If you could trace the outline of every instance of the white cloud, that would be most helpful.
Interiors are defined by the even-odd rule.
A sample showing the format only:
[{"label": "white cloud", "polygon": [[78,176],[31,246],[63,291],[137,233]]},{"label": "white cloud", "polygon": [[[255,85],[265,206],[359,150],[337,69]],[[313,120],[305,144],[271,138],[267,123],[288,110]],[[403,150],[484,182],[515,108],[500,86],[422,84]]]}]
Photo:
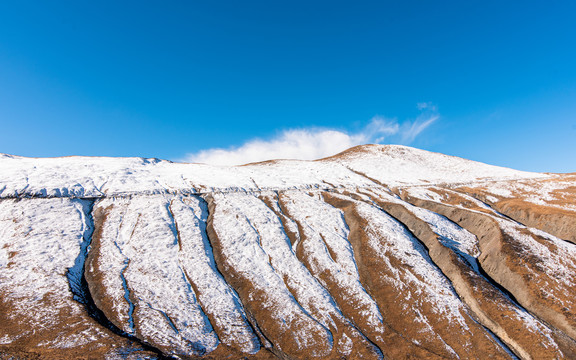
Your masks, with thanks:
[{"label": "white cloud", "polygon": [[368,142],[373,143],[379,143],[383,142],[385,138],[398,133],[400,129],[400,125],[398,123],[395,119],[386,119],[380,116],[375,116],[365,128],[361,131],[359,135],[365,139],[364,143]]},{"label": "white cloud", "polygon": [[421,103],[417,103],[417,106],[418,110],[425,110],[434,111],[434,113],[437,109],[436,105],[435,105],[431,102],[419,102]]},{"label": "white cloud", "polygon": [[272,159],[293,159],[312,160],[335,154],[348,148],[362,143],[364,139],[362,135],[356,134],[351,135],[340,131],[332,130],[303,130],[288,130],[283,132],[277,137],[270,140],[252,140],[239,147],[230,149],[208,149],[188,156],[187,161],[213,164],[218,165],[235,165]]},{"label": "white cloud", "polygon": [[402,132],[402,143],[408,144],[414,141],[417,136],[434,122],[439,119],[439,115],[434,115],[430,116],[422,117],[417,118],[414,122],[410,123],[404,123],[402,127],[403,127]]},{"label": "white cloud", "polygon": [[216,165],[237,165],[273,159],[289,159],[312,160],[334,155],[353,146],[370,143],[381,143],[385,140],[391,140],[395,139],[400,143],[409,145],[420,133],[437,120],[439,116],[434,114],[426,116],[422,115],[413,121],[407,121],[400,123],[395,119],[388,119],[378,116],[374,117],[362,130],[356,133],[352,133],[331,129],[323,129],[315,128],[286,130],[274,138],[266,140],[260,139],[253,139],[238,147],[226,149],[218,148],[203,150],[196,153],[188,154],[182,161],[197,163],[204,163]]}]

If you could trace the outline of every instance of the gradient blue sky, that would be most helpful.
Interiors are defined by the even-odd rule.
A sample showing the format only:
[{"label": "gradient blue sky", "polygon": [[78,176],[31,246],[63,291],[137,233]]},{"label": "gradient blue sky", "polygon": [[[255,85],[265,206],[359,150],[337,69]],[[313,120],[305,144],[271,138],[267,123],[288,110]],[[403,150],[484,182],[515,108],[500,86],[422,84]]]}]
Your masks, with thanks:
[{"label": "gradient blue sky", "polygon": [[410,142],[400,136],[385,138],[381,142],[400,142],[416,147],[523,170],[561,172],[576,172],[576,1],[256,1],[55,1],[5,1],[0,3],[0,152],[28,156],[98,155],[107,156],[139,156],[179,159],[206,149],[238,147],[256,138],[268,141],[291,129],[313,132],[325,128],[352,135],[363,131],[375,116],[400,124],[412,124],[425,115],[417,107],[424,102],[439,117]]}]

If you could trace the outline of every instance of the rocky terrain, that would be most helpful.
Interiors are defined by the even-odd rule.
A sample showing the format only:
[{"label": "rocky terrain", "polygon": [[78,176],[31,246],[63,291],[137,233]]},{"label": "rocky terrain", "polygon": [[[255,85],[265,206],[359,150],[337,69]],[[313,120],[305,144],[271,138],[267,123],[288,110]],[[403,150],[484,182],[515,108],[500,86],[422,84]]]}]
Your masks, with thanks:
[{"label": "rocky terrain", "polygon": [[401,146],[365,145],[319,161],[279,160],[234,167],[174,163],[157,159],[72,157],[45,159],[0,155],[0,359],[23,359],[276,359],[469,359],[576,359],[576,174],[551,174],[522,172]]}]

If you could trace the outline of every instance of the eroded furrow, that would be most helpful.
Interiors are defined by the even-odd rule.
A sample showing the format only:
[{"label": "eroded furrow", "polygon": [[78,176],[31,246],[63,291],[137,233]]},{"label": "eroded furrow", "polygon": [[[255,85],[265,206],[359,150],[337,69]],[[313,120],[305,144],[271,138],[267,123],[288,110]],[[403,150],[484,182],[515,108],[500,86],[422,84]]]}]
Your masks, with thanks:
[{"label": "eroded furrow", "polygon": [[278,196],[278,205],[288,217],[297,224],[300,243],[296,254],[301,262],[329,293],[343,313],[359,330],[387,356],[389,351],[385,338],[391,336],[383,321],[378,305],[366,290],[360,280],[354,252],[348,238],[348,229],[341,212],[327,204],[319,197],[299,192],[281,192]]},{"label": "eroded furrow", "polygon": [[344,319],[333,300],[327,292],[298,260],[291,247],[291,242],[283,229],[282,223],[273,211],[261,199],[248,195],[225,194],[209,199],[211,236],[218,263],[222,266],[225,276],[238,292],[245,306],[256,320],[259,327],[276,349],[287,355],[299,358],[306,357],[338,358],[350,355],[352,349],[365,356],[369,355],[373,358],[379,358],[378,351]]},{"label": "eroded furrow", "polygon": [[[274,272],[267,253],[262,248],[259,237],[243,212],[238,209],[235,197],[230,198],[228,194],[214,194],[214,196],[206,199],[209,205],[208,232],[214,251],[215,259],[227,281],[238,293],[246,310],[255,320],[259,329],[272,345],[271,351],[289,356],[302,357],[307,349],[313,355],[319,352],[325,354],[330,351],[331,345],[329,332],[302,310],[278,274]],[[316,347],[315,352],[311,347]]]},{"label": "eroded furrow", "polygon": [[[320,320],[328,318],[330,321],[328,325],[334,337],[335,345],[331,356],[348,356],[352,355],[370,358],[378,358],[382,357],[381,350],[360,331],[355,324],[345,317],[330,290],[323,285],[323,281],[310,272],[303,261],[303,251],[295,252],[292,250],[293,255],[304,265],[307,271],[304,272],[306,277],[313,278],[316,289],[315,293],[302,297],[303,291],[307,292],[310,288],[299,289],[297,299],[303,301],[311,315]],[[259,195],[259,197],[278,218],[285,234],[290,240],[290,244],[301,244],[302,235],[300,230],[298,230],[301,225],[297,224],[294,220],[287,216],[280,203],[280,196],[278,192],[272,193]],[[323,306],[318,305],[318,300],[327,299],[327,304]],[[332,261],[338,257],[334,254],[330,255],[329,248],[328,255]],[[323,239],[325,247],[327,241]],[[298,249],[303,249],[303,244]]]},{"label": "eroded furrow", "polygon": [[402,224],[377,207],[342,195],[325,193],[324,197],[327,202],[343,210],[350,229],[350,238],[361,242],[362,246],[357,246],[358,250],[363,252],[362,260],[365,268],[364,279],[370,286],[371,293],[383,308],[382,314],[390,326],[408,340],[439,356],[451,358],[463,356],[468,353],[477,354],[485,353],[493,356],[505,358],[506,354],[478,324],[470,316],[449,282],[428,256],[428,251]]},{"label": "eroded furrow", "polygon": [[94,246],[87,263],[86,276],[97,306],[104,312],[109,319],[126,332],[132,331],[133,335],[159,349],[164,353],[170,355],[202,355],[211,352],[218,346],[219,340],[177,261],[179,245],[177,240],[173,221],[168,210],[168,199],[161,196],[152,196],[141,199],[127,198],[102,200],[96,204],[101,219],[96,225],[98,232],[94,237]]},{"label": "eroded furrow", "polygon": [[574,336],[576,307],[572,289],[576,281],[576,247],[543,231],[523,226],[470,195],[436,187],[403,188],[398,197],[382,186],[358,189],[302,190],[214,193],[205,196],[168,194],[90,200],[54,199],[0,200],[0,354],[49,357],[62,351],[66,358],[88,351],[105,356],[215,358],[339,359],[344,358],[510,358],[510,350],[523,359],[576,357]]},{"label": "eroded furrow", "polygon": [[572,243],[576,244],[576,211],[568,205],[574,204],[576,197],[575,188],[567,185],[565,189],[560,188],[550,191],[543,191],[543,187],[551,183],[544,181],[540,182],[530,181],[519,181],[507,186],[503,184],[499,187],[495,186],[491,187],[484,186],[472,187],[460,187],[455,190],[471,196],[488,204],[496,210],[527,226],[537,228]]},{"label": "eroded furrow", "polygon": [[[546,322],[573,338],[575,334],[575,306],[573,293],[576,252],[574,246],[543,232],[527,228],[494,212],[487,206],[470,197],[445,190],[435,189],[432,191],[420,190],[416,192],[407,192],[402,196],[408,201],[417,206],[429,209],[445,216],[477,236],[482,254],[478,257],[484,271],[495,281],[510,292],[522,306]],[[444,203],[437,202],[442,198]]]},{"label": "eroded furrow", "polygon": [[364,201],[373,201],[380,207],[405,225],[419,239],[424,243],[429,250],[430,257],[439,267],[451,282],[461,299],[469,306],[477,320],[492,332],[522,358],[552,358],[565,356],[559,348],[563,348],[553,338],[553,331],[519,306],[497,287],[484,277],[481,270],[476,264],[476,258],[479,254],[475,237],[439,215],[403,202],[384,194],[373,194]]},{"label": "eroded furrow", "polygon": [[100,316],[94,306],[82,275],[83,262],[90,239],[92,224],[90,215],[91,201],[66,199],[29,199],[24,201],[0,200],[0,250],[0,291],[0,357],[33,358],[76,358],[90,352],[94,357],[113,357],[122,354],[144,357],[154,357],[154,352],[132,340],[125,338],[106,323],[105,317]]},{"label": "eroded furrow", "polygon": [[224,278],[217,268],[211,243],[207,233],[208,206],[204,200],[198,197],[192,196],[188,197],[178,197],[172,200],[170,206],[172,210],[181,248],[178,253],[178,261],[204,310],[222,343],[233,351],[242,354],[253,354],[259,351],[261,346],[260,342],[249,322],[237,294],[226,282]]}]

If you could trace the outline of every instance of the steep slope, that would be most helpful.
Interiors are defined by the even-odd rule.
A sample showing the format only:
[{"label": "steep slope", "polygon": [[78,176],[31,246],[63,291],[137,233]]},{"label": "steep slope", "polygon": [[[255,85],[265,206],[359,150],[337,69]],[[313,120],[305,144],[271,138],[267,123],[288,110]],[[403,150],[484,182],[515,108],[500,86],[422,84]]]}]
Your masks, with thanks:
[{"label": "steep slope", "polygon": [[136,158],[74,158],[35,159],[1,155],[0,161],[0,357],[25,358],[76,358],[89,354],[96,358],[266,359],[271,358],[296,359],[513,358],[576,358],[576,227],[576,176],[522,172],[401,146],[366,145],[317,161],[278,160],[235,167],[220,167]]}]

